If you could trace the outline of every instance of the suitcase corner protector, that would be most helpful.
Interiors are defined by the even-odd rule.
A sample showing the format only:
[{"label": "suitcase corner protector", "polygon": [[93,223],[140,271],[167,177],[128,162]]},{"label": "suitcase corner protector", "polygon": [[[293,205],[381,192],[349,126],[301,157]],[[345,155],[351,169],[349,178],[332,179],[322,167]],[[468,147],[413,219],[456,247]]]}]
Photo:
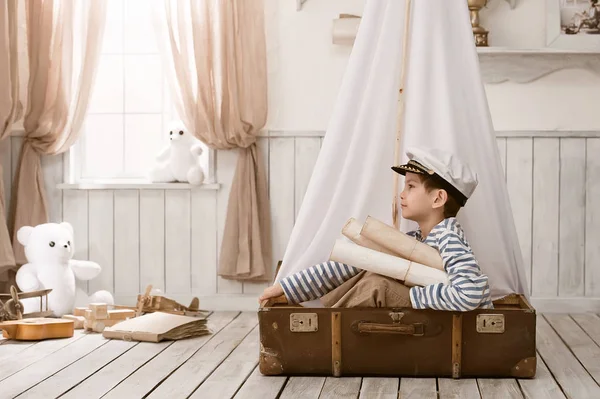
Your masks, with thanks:
[{"label": "suitcase corner protector", "polygon": [[283,374],[283,367],[278,353],[271,349],[263,347],[261,343],[259,363],[259,370],[262,374],[267,376],[271,375],[279,375]]},{"label": "suitcase corner protector", "polygon": [[511,376],[518,378],[531,378],[535,377],[536,371],[537,362],[537,358],[538,357],[534,356],[523,359],[516,364],[511,370]]}]

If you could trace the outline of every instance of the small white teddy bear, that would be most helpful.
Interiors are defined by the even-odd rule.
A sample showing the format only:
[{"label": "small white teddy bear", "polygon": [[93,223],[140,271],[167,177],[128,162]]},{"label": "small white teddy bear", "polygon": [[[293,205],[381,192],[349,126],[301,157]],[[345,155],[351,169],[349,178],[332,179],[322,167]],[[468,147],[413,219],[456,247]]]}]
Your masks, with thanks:
[{"label": "small white teddy bear", "polygon": [[[26,226],[20,228],[17,233],[17,239],[23,245],[28,263],[20,267],[16,275],[16,283],[21,291],[27,292],[45,289],[53,289],[48,295],[49,309],[58,317],[73,313],[74,307],[83,306],[96,302],[114,304],[113,296],[108,291],[98,291],[89,296],[82,290],[76,287],[76,279],[84,281],[93,279],[99,275],[101,268],[97,263],[89,261],[73,260],[74,249],[73,244],[73,228],[68,222],[61,223],[48,223],[37,225],[36,227]],[[31,298],[22,300],[26,313],[40,311],[40,298]],[[45,298],[43,305],[45,310]]]},{"label": "small white teddy bear", "polygon": [[203,183],[204,179],[204,173],[200,164],[200,159],[203,149],[200,141],[187,131],[184,125],[181,121],[175,121],[170,125],[169,136],[170,144],[160,152],[157,158],[158,163],[150,173],[150,179],[154,182],[187,182],[194,185],[199,185]]}]

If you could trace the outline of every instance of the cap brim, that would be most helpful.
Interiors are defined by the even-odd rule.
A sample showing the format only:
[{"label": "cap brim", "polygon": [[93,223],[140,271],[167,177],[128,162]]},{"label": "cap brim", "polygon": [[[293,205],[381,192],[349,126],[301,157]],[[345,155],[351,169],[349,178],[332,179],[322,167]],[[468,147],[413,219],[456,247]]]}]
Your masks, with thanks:
[{"label": "cap brim", "polygon": [[402,175],[404,175],[408,172],[427,175],[429,172],[427,169],[414,164],[403,164],[405,165],[393,166],[391,168],[392,170]]}]

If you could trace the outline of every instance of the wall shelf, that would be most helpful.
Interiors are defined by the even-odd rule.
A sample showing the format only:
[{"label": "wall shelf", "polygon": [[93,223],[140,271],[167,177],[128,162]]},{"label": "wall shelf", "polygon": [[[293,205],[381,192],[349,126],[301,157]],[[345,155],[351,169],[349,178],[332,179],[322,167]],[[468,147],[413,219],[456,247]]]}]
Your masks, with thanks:
[{"label": "wall shelf", "polygon": [[479,56],[481,73],[485,83],[500,83],[508,81],[519,83],[526,83],[534,81],[556,71],[567,69],[585,69],[600,76],[600,53],[549,49],[513,49],[497,47],[478,47],[477,51]]},{"label": "wall shelf", "polygon": [[[303,6],[303,4],[308,0],[296,0],[296,9],[297,11],[301,11]],[[514,9],[516,6],[517,0],[506,0],[508,4],[509,4],[511,9]]]}]

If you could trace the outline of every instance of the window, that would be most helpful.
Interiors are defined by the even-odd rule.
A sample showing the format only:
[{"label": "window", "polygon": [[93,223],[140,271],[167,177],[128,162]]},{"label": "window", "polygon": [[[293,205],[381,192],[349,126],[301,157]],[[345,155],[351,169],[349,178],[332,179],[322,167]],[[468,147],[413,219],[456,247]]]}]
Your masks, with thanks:
[{"label": "window", "polygon": [[[168,126],[171,120],[178,118],[171,101],[153,24],[153,2],[146,0],[109,0],[105,30],[95,83],[79,141],[73,150],[71,161],[71,178],[74,182],[137,181],[145,180],[154,164],[156,156],[162,148],[168,144]],[[210,152],[206,147],[203,156],[203,164],[207,182],[212,174],[207,168]]]}]

